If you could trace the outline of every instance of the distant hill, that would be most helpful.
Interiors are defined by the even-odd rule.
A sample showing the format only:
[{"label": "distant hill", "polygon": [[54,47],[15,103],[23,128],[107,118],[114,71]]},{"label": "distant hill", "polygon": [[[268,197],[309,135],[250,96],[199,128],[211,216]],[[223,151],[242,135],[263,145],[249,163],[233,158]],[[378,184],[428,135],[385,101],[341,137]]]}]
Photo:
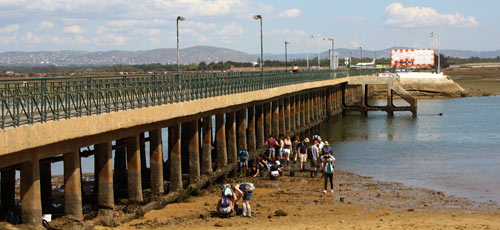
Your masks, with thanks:
[{"label": "distant hill", "polygon": [[[54,65],[58,66],[77,65],[103,65],[126,64],[148,64],[152,63],[173,64],[177,63],[177,53],[175,48],[164,48],[141,51],[126,51],[120,50],[88,52],[90,51],[49,51],[27,52],[10,52],[0,53],[0,65]],[[212,62],[228,61],[243,62],[253,62],[257,60],[257,57],[246,53],[230,49],[207,46],[194,46],[196,47],[185,48],[180,50],[180,60],[182,64],[198,63],[202,61],[209,63]]]},{"label": "distant hill", "polygon": [[[114,50],[112,51],[98,51],[94,52],[69,50],[61,51],[17,52],[19,51],[0,53],[0,65],[5,66],[14,65],[18,66],[27,65],[54,65],[58,66],[83,65],[146,64],[154,63],[169,64],[175,64],[177,59],[175,48],[162,48],[153,50],[133,51]],[[250,54],[230,49],[208,46],[195,46],[193,47],[181,49],[180,54],[180,59],[182,64],[197,64],[202,61],[207,63],[224,61],[245,62],[256,62],[260,54]],[[444,55],[462,58],[476,57],[483,58],[492,58],[500,56],[500,50],[492,51],[475,51],[453,50],[446,49],[441,51]],[[380,50],[363,50],[363,57],[375,58],[375,52],[377,57],[389,58],[391,48]],[[341,58],[352,56],[360,58],[360,49],[353,49],[339,48],[335,50],[340,53]],[[264,60],[284,60],[284,54],[264,54]],[[306,59],[306,53],[287,54],[290,61],[294,59]],[[328,51],[324,51],[319,54],[322,59],[328,58]],[[317,57],[317,52],[309,52],[309,59],[313,59]],[[396,48],[410,48],[408,47],[393,47]]]}]

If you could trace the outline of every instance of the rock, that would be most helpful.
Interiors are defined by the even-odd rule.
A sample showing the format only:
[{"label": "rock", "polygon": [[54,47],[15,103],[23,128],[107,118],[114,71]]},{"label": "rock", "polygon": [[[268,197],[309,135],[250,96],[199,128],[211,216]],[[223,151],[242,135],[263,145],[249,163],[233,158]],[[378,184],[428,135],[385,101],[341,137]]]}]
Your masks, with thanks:
[{"label": "rock", "polygon": [[272,215],[268,215],[268,219],[271,219],[272,217]]},{"label": "rock", "polygon": [[214,226],[217,227],[223,227],[223,224],[218,222],[219,223],[215,223]]},{"label": "rock", "polygon": [[199,218],[204,219],[207,217],[203,214],[201,214],[200,213]]},{"label": "rock", "polygon": [[261,205],[260,204],[256,204],[256,207],[261,207]]},{"label": "rock", "polygon": [[283,210],[280,209],[275,211],[275,216],[287,216],[288,214]]},{"label": "rock", "polygon": [[340,223],[345,223],[345,221],[343,220],[341,220]]},{"label": "rock", "polygon": [[345,197],[340,197],[340,202],[343,203],[344,203],[345,199]]},{"label": "rock", "polygon": [[416,211],[412,208],[408,209],[407,211],[411,212]]},{"label": "rock", "polygon": [[204,206],[209,206],[210,205],[207,201],[206,203],[205,201]]}]

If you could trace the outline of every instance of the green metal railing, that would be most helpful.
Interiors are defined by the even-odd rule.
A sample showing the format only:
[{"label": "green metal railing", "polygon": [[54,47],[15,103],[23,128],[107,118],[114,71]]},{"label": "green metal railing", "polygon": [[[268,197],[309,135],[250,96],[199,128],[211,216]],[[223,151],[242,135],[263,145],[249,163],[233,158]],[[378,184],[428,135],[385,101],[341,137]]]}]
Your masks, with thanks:
[{"label": "green metal railing", "polygon": [[307,71],[294,74],[282,71],[248,72],[181,73],[177,74],[155,75],[88,76],[82,77],[38,78],[12,79],[0,79],[1,129],[23,125],[62,119],[92,115],[173,103],[259,90],[307,82],[318,81],[348,76],[373,74],[375,70],[353,70],[349,71]]}]

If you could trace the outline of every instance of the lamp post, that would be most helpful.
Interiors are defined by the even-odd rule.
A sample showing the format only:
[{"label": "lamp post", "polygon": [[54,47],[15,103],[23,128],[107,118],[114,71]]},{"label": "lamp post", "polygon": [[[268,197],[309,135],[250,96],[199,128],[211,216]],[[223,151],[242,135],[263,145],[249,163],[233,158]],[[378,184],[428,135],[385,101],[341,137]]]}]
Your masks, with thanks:
[{"label": "lamp post", "polygon": [[306,48],[305,46],[306,50],[306,62],[307,70],[309,70],[309,64],[308,49],[308,37],[306,37]]},{"label": "lamp post", "polygon": [[[317,43],[317,54],[318,58],[317,56],[318,60],[318,69],[320,69],[320,54],[319,43],[319,39],[322,38],[317,35],[316,37]],[[311,38],[315,38],[313,34],[311,37]]]},{"label": "lamp post", "polygon": [[285,48],[285,71],[287,71],[287,45],[290,43],[286,41],[284,42]]},{"label": "lamp post", "polygon": [[261,86],[263,90],[264,86],[263,71],[264,60],[263,59],[263,40],[262,17],[261,15],[254,15],[253,18],[260,21],[260,32],[261,50],[261,57],[260,61],[261,61],[260,65],[261,69]]},{"label": "lamp post", "polygon": [[179,21],[184,21],[185,19],[184,17],[180,16],[178,16],[176,22],[177,39],[177,71],[180,72],[180,63],[179,58],[180,60],[179,49]]},{"label": "lamp post", "polygon": [[438,43],[438,64],[437,71],[438,73],[442,72],[439,70],[441,70],[440,63],[440,35],[436,33],[432,32],[430,33],[431,37],[437,37]]}]

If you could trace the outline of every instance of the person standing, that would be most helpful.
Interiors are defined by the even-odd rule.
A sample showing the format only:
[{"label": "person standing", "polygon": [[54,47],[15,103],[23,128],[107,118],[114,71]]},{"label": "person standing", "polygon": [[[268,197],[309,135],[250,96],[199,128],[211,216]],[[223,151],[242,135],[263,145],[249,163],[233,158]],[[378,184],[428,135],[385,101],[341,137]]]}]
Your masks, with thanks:
[{"label": "person standing", "polygon": [[300,169],[302,173],[305,169],[305,165],[308,159],[308,150],[307,143],[310,141],[308,140],[310,139],[306,138],[299,144],[298,149],[298,150],[300,157]]},{"label": "person standing", "polygon": [[319,142],[315,140],[313,146],[312,144],[309,151],[310,151],[309,155],[310,159],[310,177],[316,177],[317,175],[318,164],[319,158],[319,150],[318,148]]},{"label": "person standing", "polygon": [[248,169],[248,163],[249,153],[247,149],[243,148],[239,151],[238,156],[239,154],[239,167],[240,175],[246,175],[246,173]]},{"label": "person standing", "polygon": [[234,186],[234,190],[240,194],[235,202],[237,204],[240,199],[244,200],[243,201],[242,203],[243,209],[243,216],[246,217],[252,217],[251,212],[250,200],[253,195],[253,191],[255,190],[254,184],[249,182],[245,182],[243,183],[235,184]]},{"label": "person standing", "polygon": [[333,178],[334,166],[335,158],[328,152],[322,156],[321,159],[323,161],[324,183],[324,189],[323,193],[326,193],[327,191],[327,183],[329,179],[330,181],[330,186],[332,194],[333,192]]},{"label": "person standing", "polygon": [[290,155],[292,147],[292,143],[290,137],[287,135],[286,135],[283,142],[283,151],[284,157],[286,160],[288,165],[288,161],[290,160]]},{"label": "person standing", "polygon": [[268,149],[267,151],[267,155],[268,159],[273,159],[275,156],[275,151],[276,141],[272,135],[271,134],[267,140],[266,139],[265,146],[266,144]]},{"label": "person standing", "polygon": [[295,136],[294,141],[292,143],[292,154],[291,158],[294,162],[295,163],[296,163],[299,152],[298,154],[298,146],[300,143],[299,137],[297,136]]}]

